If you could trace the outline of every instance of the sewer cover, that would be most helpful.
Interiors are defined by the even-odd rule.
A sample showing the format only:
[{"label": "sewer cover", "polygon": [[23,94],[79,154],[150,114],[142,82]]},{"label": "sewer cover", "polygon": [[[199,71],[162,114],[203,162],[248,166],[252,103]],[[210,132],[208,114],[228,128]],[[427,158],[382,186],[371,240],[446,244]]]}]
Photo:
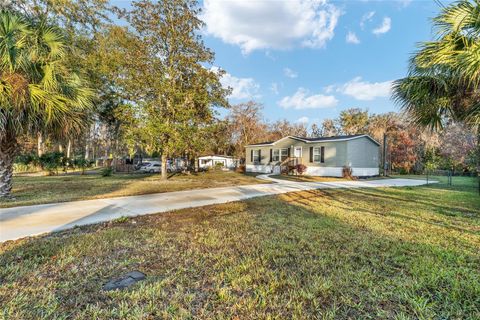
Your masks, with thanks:
[{"label": "sewer cover", "polygon": [[102,287],[102,290],[107,291],[119,289],[124,289],[146,278],[146,275],[141,272],[137,271],[133,271],[126,274],[122,277],[111,280]]}]

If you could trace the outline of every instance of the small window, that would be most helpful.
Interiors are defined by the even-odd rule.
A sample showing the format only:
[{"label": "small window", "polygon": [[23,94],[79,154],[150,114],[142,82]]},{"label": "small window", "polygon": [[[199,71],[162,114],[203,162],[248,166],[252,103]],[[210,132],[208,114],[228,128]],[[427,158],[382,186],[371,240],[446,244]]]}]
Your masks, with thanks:
[{"label": "small window", "polygon": [[253,162],[255,163],[259,163],[260,161],[260,150],[253,150]]},{"label": "small window", "polygon": [[283,161],[287,159],[288,157],[288,149],[286,148],[282,149],[280,149],[281,155],[281,161]]},{"label": "small window", "polygon": [[279,161],[280,159],[280,150],[278,149],[273,149],[272,152],[272,161]]},{"label": "small window", "polygon": [[324,163],[324,153],[325,147],[321,146],[323,147],[317,147],[313,148],[313,161],[315,162]]}]

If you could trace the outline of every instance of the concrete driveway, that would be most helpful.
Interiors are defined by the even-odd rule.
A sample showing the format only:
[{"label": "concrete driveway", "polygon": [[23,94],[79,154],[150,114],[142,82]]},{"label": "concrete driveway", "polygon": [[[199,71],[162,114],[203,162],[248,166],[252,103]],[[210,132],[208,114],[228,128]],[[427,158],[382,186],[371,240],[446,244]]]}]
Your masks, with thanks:
[{"label": "concrete driveway", "polygon": [[366,181],[316,182],[294,182],[272,178],[267,175],[263,175],[258,178],[275,182],[270,184],[244,185],[245,186],[189,190],[184,191],[114,198],[78,201],[19,207],[0,209],[0,242],[71,228],[75,226],[90,224],[112,220],[124,216],[130,217],[169,211],[179,209],[231,202],[256,197],[305,190],[333,188],[364,188],[387,187],[417,186],[425,184],[425,180],[399,179],[385,179]]}]

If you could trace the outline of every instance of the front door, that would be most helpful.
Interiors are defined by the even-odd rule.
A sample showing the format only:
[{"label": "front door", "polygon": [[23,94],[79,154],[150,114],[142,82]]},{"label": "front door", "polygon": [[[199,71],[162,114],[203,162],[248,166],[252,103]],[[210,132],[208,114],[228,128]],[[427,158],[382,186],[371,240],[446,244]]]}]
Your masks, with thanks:
[{"label": "front door", "polygon": [[302,147],[294,147],[294,157],[297,158],[301,158],[302,156]]}]

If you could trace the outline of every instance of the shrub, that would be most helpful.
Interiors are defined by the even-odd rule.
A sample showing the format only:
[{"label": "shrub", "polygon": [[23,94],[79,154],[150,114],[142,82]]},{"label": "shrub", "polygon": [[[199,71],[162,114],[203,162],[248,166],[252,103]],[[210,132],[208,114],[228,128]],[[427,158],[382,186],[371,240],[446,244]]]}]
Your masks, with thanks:
[{"label": "shrub", "polygon": [[21,163],[14,163],[13,166],[13,172],[16,173],[26,173],[32,171],[31,167],[32,166]]},{"label": "shrub", "polygon": [[104,167],[100,172],[103,177],[107,177],[112,176],[113,172],[113,167],[109,166],[108,167]]},{"label": "shrub", "polygon": [[63,162],[64,154],[59,152],[49,152],[51,153],[46,153],[42,155],[39,159],[40,165],[42,169],[47,170],[48,174],[51,175],[58,173],[58,168],[62,166]]},{"label": "shrub", "polygon": [[356,178],[351,174],[353,173],[352,168],[348,166],[344,166],[342,170],[342,176],[343,178],[352,179],[352,180]]},{"label": "shrub", "polygon": [[245,173],[246,171],[246,166],[243,164],[239,165],[236,169],[236,172],[241,173]]},{"label": "shrub", "polygon": [[308,167],[303,164],[297,164],[296,167],[296,172],[301,175],[305,173],[307,169],[307,168]]},{"label": "shrub", "polygon": [[82,174],[84,174],[87,167],[88,168],[91,164],[91,162],[83,158],[77,158],[75,159],[74,160],[74,165],[82,169]]}]

